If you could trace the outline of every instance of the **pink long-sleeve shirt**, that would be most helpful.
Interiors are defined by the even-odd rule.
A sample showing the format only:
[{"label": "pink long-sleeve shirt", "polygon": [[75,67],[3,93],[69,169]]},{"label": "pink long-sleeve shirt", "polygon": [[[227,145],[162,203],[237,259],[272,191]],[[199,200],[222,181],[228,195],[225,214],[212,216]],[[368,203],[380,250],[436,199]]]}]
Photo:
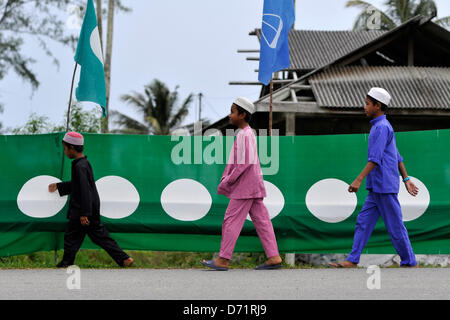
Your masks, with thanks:
[{"label": "pink long-sleeve shirt", "polygon": [[258,156],[256,136],[250,126],[247,126],[237,134],[233,147],[230,153],[229,159],[217,190],[218,194],[224,195],[230,199],[241,199],[262,198],[266,197],[266,191],[264,185],[262,172]]}]

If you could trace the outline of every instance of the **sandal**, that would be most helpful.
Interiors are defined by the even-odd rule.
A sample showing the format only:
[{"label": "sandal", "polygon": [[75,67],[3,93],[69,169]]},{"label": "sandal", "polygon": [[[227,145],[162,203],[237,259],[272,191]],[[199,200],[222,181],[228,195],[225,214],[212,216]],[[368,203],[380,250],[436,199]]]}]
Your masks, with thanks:
[{"label": "sandal", "polygon": [[258,266],[253,270],[272,270],[279,269],[283,266],[282,265],[281,263],[273,265],[268,265],[265,261],[265,263]]},{"label": "sandal", "polygon": [[219,267],[215,265],[214,260],[203,260],[199,262],[203,265],[216,270],[219,271],[226,271],[229,269],[224,267]]}]

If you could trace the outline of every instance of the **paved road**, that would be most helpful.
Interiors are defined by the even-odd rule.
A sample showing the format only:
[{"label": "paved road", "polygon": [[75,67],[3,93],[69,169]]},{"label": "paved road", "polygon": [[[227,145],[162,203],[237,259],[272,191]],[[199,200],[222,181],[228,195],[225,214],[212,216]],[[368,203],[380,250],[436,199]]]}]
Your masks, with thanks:
[{"label": "paved road", "polygon": [[138,300],[142,299],[209,300],[223,299],[238,300],[280,299],[284,300],[339,299],[446,299],[450,299],[450,268],[396,269],[380,269],[380,289],[368,289],[367,284],[369,277],[374,276],[363,269],[291,269],[271,271],[261,271],[232,269],[226,272],[220,272],[200,269],[178,270],[128,269],[80,269],[80,289],[68,290],[67,285],[68,278],[75,274],[68,274],[66,269],[20,270],[0,270],[0,299],[86,299],[90,300],[101,299],[129,299]]}]

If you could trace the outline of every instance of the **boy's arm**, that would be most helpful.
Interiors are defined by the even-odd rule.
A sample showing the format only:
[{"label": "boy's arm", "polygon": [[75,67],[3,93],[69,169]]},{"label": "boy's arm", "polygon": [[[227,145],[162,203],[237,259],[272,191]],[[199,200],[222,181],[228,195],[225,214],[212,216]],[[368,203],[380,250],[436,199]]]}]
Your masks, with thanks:
[{"label": "boy's arm", "polygon": [[348,191],[351,192],[357,192],[366,176],[374,169],[377,164],[373,162],[369,161],[366,166],[358,176],[354,182],[349,186]]},{"label": "boy's arm", "polygon": [[247,170],[250,166],[250,164],[246,164],[237,164],[233,169],[229,175],[222,180],[221,181],[221,182],[225,181],[226,183],[231,184],[235,183],[237,179],[241,176],[243,172]]},{"label": "boy's arm", "polygon": [[403,179],[404,179],[408,177],[405,166],[404,165],[403,161],[402,161],[398,163],[398,168],[401,175]]},{"label": "boy's arm", "polygon": [[[413,180],[408,179],[405,183],[406,188],[408,192],[409,193],[413,196],[415,196],[417,195],[419,190],[417,186],[411,181]],[[402,160],[398,165],[399,171],[403,179],[409,178],[404,164]]]},{"label": "boy's arm", "polygon": [[389,135],[389,129],[385,126],[378,126],[375,130],[370,140],[368,148],[368,162],[366,166],[359,175],[353,183],[349,186],[348,191],[351,192],[357,192],[366,176],[374,169],[376,165],[380,165]]},{"label": "boy's arm", "polygon": [[[244,141],[238,141],[237,153],[234,160],[236,164],[235,165],[229,175],[222,180],[229,184],[235,183],[238,178],[254,163],[255,159],[256,146],[253,144],[256,142],[256,138],[254,142],[248,141],[251,140],[248,136],[243,136]],[[241,157],[244,156],[245,158]]]},{"label": "boy's arm", "polygon": [[88,217],[92,216],[92,196],[90,190],[90,185],[88,177],[88,170],[84,167],[79,166],[76,168],[77,178],[79,182],[80,190],[80,206],[81,208],[80,217]]},{"label": "boy's arm", "polygon": [[67,182],[56,183],[56,187],[60,196],[62,197],[63,196],[71,194],[72,189],[71,182],[71,181]]}]

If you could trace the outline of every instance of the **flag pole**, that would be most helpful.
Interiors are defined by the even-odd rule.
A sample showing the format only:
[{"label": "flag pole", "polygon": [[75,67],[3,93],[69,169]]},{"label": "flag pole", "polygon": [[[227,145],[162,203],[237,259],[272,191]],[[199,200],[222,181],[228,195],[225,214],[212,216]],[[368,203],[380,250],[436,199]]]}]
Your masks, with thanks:
[{"label": "flag pole", "polygon": [[70,130],[69,129],[70,116],[70,112],[72,100],[73,91],[74,81],[76,73],[77,68],[77,64],[75,61],[75,65],[72,80],[70,94],[68,109],[67,118],[66,131]]},{"label": "flag pole", "polygon": [[273,100],[273,78],[271,78],[270,83],[270,99],[269,116],[269,136],[272,136],[272,118]]},{"label": "flag pole", "polygon": [[[70,93],[68,109],[67,118],[66,131],[67,133],[69,129],[70,115],[70,111],[72,99],[74,82],[75,77],[77,68],[77,64],[75,61],[75,65],[72,80]],[[62,154],[62,162],[61,167],[60,178],[62,181],[63,176],[64,164],[65,157],[64,156],[64,151]],[[57,248],[57,241],[55,241],[54,260],[56,265],[58,259]],[[55,235],[56,237],[56,232]]]}]

